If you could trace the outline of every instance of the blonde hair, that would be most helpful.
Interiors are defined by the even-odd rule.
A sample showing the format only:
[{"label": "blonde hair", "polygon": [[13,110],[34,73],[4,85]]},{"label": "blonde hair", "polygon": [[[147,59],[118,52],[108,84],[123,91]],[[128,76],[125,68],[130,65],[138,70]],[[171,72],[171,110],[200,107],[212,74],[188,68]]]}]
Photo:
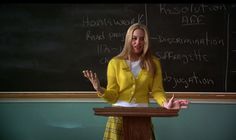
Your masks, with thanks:
[{"label": "blonde hair", "polygon": [[156,68],[153,59],[150,49],[149,32],[146,25],[144,25],[140,23],[134,23],[136,24],[132,24],[128,29],[126,33],[124,46],[122,51],[121,52],[121,53],[116,56],[117,58],[128,59],[128,60],[130,59],[131,51],[131,44],[133,33],[136,29],[140,29],[144,31],[144,45],[142,53],[140,57],[140,65],[142,69],[147,69],[150,73],[154,75],[156,71]]}]

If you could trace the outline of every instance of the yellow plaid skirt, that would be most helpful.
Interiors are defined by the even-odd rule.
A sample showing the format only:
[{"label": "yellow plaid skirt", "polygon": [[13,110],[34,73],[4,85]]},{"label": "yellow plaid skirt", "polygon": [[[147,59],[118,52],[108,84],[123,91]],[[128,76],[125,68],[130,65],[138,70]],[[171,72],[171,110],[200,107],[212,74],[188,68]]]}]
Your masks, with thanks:
[{"label": "yellow plaid skirt", "polygon": [[[122,129],[123,125],[122,127],[123,124],[122,117],[117,117],[111,116],[109,117],[108,118],[108,119],[105,130],[104,135],[104,136],[103,140],[123,140],[123,127]],[[152,127],[152,136],[151,140],[155,140],[155,137],[153,129],[153,124]]]}]

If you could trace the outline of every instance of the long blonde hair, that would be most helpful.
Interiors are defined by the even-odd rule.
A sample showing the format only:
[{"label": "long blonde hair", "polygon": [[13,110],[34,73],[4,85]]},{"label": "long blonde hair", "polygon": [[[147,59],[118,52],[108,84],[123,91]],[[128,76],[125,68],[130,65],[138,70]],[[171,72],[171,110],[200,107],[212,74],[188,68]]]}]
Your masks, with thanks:
[{"label": "long blonde hair", "polygon": [[156,71],[156,69],[152,56],[150,49],[149,32],[146,26],[140,23],[134,23],[136,24],[132,24],[128,29],[126,33],[124,46],[122,51],[121,52],[121,53],[116,56],[117,58],[128,59],[128,60],[130,59],[131,51],[131,44],[133,33],[136,29],[140,29],[144,31],[144,45],[142,53],[140,57],[140,65],[142,69],[147,69],[150,73],[154,75]]}]

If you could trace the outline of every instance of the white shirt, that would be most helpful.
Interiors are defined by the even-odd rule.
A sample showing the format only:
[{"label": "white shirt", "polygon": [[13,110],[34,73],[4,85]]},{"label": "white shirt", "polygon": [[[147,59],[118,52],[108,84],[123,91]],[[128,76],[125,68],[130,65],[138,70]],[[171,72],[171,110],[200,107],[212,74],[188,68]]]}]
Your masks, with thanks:
[{"label": "white shirt", "polygon": [[140,64],[140,60],[136,61],[134,61],[126,60],[127,63],[130,67],[131,71],[136,78],[141,70]]}]

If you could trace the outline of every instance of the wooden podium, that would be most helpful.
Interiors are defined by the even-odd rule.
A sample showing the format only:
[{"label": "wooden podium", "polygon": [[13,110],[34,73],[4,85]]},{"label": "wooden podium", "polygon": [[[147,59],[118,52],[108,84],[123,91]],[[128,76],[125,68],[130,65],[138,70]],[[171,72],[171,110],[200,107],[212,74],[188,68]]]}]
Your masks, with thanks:
[{"label": "wooden podium", "polygon": [[178,116],[179,109],[171,109],[169,110],[164,108],[158,107],[105,107],[103,108],[93,108],[95,112],[95,115],[106,116],[116,116],[123,117],[123,126],[124,136],[124,140],[150,140],[152,133],[152,128],[151,117],[171,117]]}]

